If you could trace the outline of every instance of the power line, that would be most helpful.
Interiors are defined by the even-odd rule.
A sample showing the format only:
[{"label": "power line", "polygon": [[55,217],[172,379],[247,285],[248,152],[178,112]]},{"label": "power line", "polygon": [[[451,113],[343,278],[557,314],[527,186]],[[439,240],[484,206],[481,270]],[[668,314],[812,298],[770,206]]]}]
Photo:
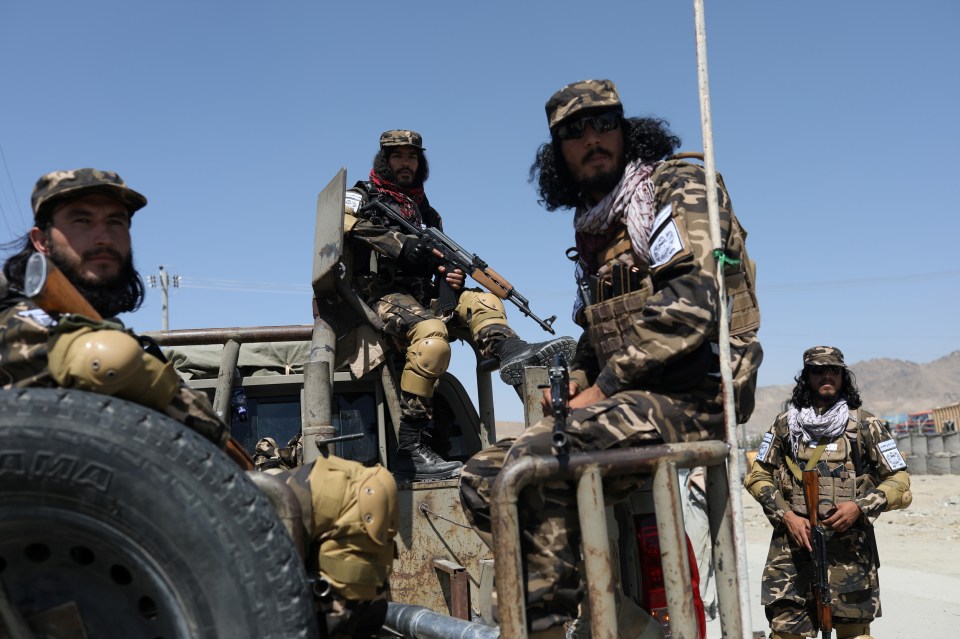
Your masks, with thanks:
[{"label": "power line", "polygon": [[[7,178],[13,198],[14,204],[18,212],[19,221],[22,225],[27,226],[26,219],[22,210],[11,175],[10,176],[9,166],[6,160],[2,145],[0,142],[0,160],[3,164],[5,174]],[[13,238],[14,233],[10,225],[9,221],[1,203],[0,204],[0,212],[4,218],[4,222],[10,234]]]}]

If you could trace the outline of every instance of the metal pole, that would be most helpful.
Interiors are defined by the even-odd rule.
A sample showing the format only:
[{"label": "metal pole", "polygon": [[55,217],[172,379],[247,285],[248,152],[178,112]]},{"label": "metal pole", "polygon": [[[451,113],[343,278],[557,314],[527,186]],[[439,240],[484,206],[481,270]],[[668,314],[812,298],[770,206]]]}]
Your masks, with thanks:
[{"label": "metal pole", "polygon": [[654,500],[666,599],[670,616],[669,620],[672,636],[683,639],[692,639],[697,636],[697,626],[696,615],[692,595],[692,585],[687,548],[687,539],[684,529],[676,463],[668,460],[658,463],[654,476]]},{"label": "metal pole", "polygon": [[168,305],[168,288],[169,280],[167,272],[162,265],[159,266],[160,276],[160,284],[162,296],[162,330],[166,331],[169,330]]},{"label": "metal pole", "polygon": [[586,575],[589,586],[588,597],[591,615],[591,638],[596,639],[616,639],[617,617],[611,562],[610,541],[604,509],[604,499],[601,473],[596,466],[586,470],[579,480],[577,487],[577,502]]},{"label": "metal pole", "polygon": [[[745,639],[749,639],[751,624],[750,607],[745,550],[746,545],[743,515],[740,467],[742,456],[738,434],[738,427],[734,407],[731,364],[729,345],[729,319],[722,261],[717,260],[717,277],[719,293],[719,327],[720,369],[722,382],[726,431],[725,439],[729,446],[727,465],[727,477],[731,510],[735,524],[734,535],[741,622]],[[711,239],[715,250],[721,250],[723,245],[720,226],[711,114],[703,0],[694,0],[695,25],[697,49],[697,64],[706,182],[706,187]]]}]

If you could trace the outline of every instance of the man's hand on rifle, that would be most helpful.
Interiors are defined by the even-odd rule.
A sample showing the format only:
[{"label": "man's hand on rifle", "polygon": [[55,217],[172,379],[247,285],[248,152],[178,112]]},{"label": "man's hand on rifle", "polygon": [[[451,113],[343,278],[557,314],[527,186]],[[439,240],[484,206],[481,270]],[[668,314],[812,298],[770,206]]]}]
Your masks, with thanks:
[{"label": "man's hand on rifle", "polygon": [[810,528],[810,523],[808,519],[797,514],[791,511],[787,511],[784,517],[784,523],[786,526],[789,534],[794,543],[804,548],[808,551],[813,552]]},{"label": "man's hand on rifle", "polygon": [[593,385],[580,392],[571,393],[571,399],[569,403],[569,409],[573,409],[586,407],[608,398],[598,386]]},{"label": "man's hand on rifle", "polygon": [[[552,395],[550,386],[544,387],[540,404],[544,415],[550,415],[552,408]],[[568,387],[568,399],[573,397],[577,394],[579,387],[576,383],[571,381]]]},{"label": "man's hand on rifle", "polygon": [[454,290],[460,290],[464,287],[466,276],[459,268],[449,272],[448,273],[446,267],[440,265],[438,272],[445,275],[446,283]]},{"label": "man's hand on rifle", "polygon": [[860,509],[854,501],[847,501],[836,505],[830,512],[827,517],[823,519],[821,523],[829,529],[839,532],[845,531],[852,527],[859,519],[862,513]]}]

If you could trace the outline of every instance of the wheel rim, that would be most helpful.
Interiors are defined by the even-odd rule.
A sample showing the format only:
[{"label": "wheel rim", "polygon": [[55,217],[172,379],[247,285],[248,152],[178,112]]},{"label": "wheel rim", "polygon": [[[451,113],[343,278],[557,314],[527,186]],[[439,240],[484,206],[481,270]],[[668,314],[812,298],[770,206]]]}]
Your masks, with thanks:
[{"label": "wheel rim", "polygon": [[[197,615],[188,602],[177,596],[176,582],[151,559],[151,553],[122,530],[103,520],[55,507],[0,509],[0,577],[10,602],[27,619],[68,603],[76,604],[88,637],[142,637],[152,639],[174,639],[190,637],[197,626],[189,621]],[[55,623],[75,623],[76,615]]]}]

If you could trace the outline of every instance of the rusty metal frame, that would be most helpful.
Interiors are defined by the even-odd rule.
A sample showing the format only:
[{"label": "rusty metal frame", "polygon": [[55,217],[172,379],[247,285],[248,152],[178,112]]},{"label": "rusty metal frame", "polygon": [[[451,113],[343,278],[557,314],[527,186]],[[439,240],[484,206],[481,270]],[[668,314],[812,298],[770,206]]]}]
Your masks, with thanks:
[{"label": "rusty metal frame", "polygon": [[673,637],[696,637],[697,629],[683,526],[677,467],[706,466],[708,471],[709,511],[723,636],[743,636],[736,598],[740,578],[734,561],[733,522],[730,513],[725,472],[728,445],[720,441],[691,442],[572,454],[565,457],[541,456],[522,457],[504,467],[494,482],[490,501],[492,520],[501,636],[521,638],[528,636],[517,499],[521,489],[531,484],[559,478],[576,481],[591,613],[592,636],[596,639],[616,639],[616,613],[610,564],[609,539],[603,499],[601,477],[654,473],[654,495],[671,629]]},{"label": "rusty metal frame", "polygon": [[469,621],[471,617],[469,577],[465,567],[454,562],[444,559],[434,559],[433,564],[434,568],[448,575],[450,587],[450,610],[453,617]]}]

